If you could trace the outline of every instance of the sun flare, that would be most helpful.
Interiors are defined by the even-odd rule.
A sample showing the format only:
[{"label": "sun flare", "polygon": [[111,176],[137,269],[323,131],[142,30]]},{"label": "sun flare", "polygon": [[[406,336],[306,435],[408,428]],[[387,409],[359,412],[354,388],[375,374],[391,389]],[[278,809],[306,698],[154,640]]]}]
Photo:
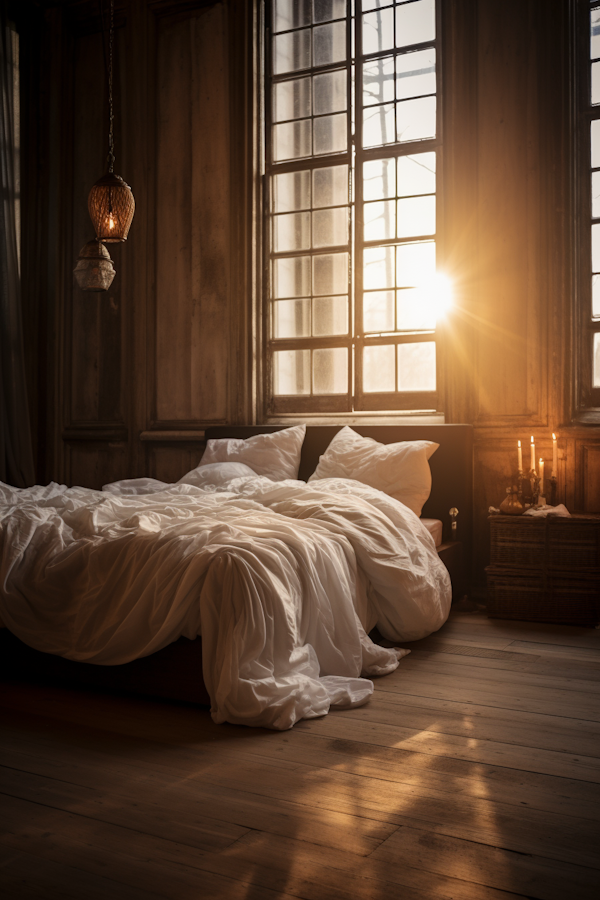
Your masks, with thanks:
[{"label": "sun flare", "polygon": [[442,272],[438,272],[422,283],[419,287],[422,303],[431,311],[431,315],[435,318],[436,322],[443,320],[453,307],[453,293],[452,280]]}]

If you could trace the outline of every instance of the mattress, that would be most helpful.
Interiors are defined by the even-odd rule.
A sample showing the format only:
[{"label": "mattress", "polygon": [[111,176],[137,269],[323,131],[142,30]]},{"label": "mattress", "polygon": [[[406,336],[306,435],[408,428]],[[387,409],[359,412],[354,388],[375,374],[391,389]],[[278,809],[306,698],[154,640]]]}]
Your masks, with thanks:
[{"label": "mattress", "polygon": [[442,544],[442,532],[443,528],[442,521],[435,519],[421,518],[421,521],[425,526],[434,539],[435,543],[436,549]]}]

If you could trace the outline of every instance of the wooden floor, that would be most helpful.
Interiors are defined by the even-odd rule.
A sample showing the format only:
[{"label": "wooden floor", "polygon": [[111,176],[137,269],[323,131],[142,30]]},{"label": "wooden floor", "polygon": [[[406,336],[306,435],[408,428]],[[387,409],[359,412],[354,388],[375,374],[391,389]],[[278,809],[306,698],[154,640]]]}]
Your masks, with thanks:
[{"label": "wooden floor", "polygon": [[366,707],[304,722],[284,734],[212,723],[207,709],[21,684],[0,685],[0,833],[0,894],[6,900],[34,898],[137,900],[141,898],[267,900],[292,897],[310,900],[421,900],[508,900],[512,897],[568,900],[600,897],[600,631],[585,629],[493,621],[481,614],[455,613],[440,633],[416,645],[394,674],[378,681],[373,699]]}]

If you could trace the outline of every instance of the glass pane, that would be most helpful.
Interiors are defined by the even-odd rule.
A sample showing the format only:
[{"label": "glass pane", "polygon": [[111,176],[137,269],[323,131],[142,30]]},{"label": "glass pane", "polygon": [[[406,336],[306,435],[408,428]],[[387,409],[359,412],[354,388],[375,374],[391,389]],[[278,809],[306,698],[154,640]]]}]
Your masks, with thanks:
[{"label": "glass pane", "polygon": [[311,113],[310,78],[303,78],[274,84],[273,97],[273,122],[309,117]]},{"label": "glass pane", "polygon": [[290,350],[276,351],[273,355],[274,395],[303,395],[310,394],[310,350]]},{"label": "glass pane", "polygon": [[396,60],[396,98],[401,99],[429,94],[435,94],[436,90],[435,57],[435,49],[430,49],[424,51],[412,52],[398,56]]},{"label": "glass pane", "polygon": [[394,60],[392,56],[381,59],[373,60],[364,64],[363,71],[363,106],[368,106],[377,103],[394,100]]},{"label": "glass pane", "polygon": [[[395,142],[394,104],[389,104],[382,106],[374,107],[365,109],[363,120],[363,147],[377,146]],[[422,102],[420,101],[409,101],[412,102]]]},{"label": "glass pane", "polygon": [[396,196],[395,175],[395,163],[394,159],[385,159],[366,162],[363,166],[363,194],[365,200],[372,200],[389,198]]},{"label": "glass pane", "polygon": [[273,306],[273,333],[275,338],[289,338],[310,336],[310,308],[311,302],[309,298],[302,300],[286,300],[275,302]]},{"label": "glass pane", "polygon": [[600,172],[592,172],[592,217],[596,218],[600,217]]},{"label": "glass pane", "polygon": [[311,38],[310,29],[294,32],[275,36],[273,40],[273,63],[275,75],[310,67],[311,53]]},{"label": "glass pane", "polygon": [[362,5],[363,11],[378,9],[392,5],[393,0],[363,0]]},{"label": "glass pane", "polygon": [[421,99],[409,100],[397,104],[397,118],[398,140],[403,142],[435,137],[436,131],[436,97],[426,97]]},{"label": "glass pane", "polygon": [[600,101],[600,62],[592,63],[591,70],[591,101],[592,105],[597,105]]},{"label": "glass pane", "polygon": [[311,18],[311,0],[273,0],[273,12],[274,30],[275,32],[288,30],[310,24]]},{"label": "glass pane", "polygon": [[332,348],[330,349],[317,349],[313,351],[313,394],[343,394],[348,392],[348,351],[344,348]]},{"label": "glass pane", "polygon": [[313,29],[313,66],[327,65],[345,60],[346,58],[346,26],[345,22],[339,22],[326,25],[318,26]]},{"label": "glass pane", "polygon": [[436,319],[434,309],[425,292],[417,288],[397,291],[397,329],[401,331],[434,330],[436,326]]},{"label": "glass pane", "polygon": [[377,392],[393,392],[395,388],[395,349],[393,345],[365,347],[363,353],[363,389],[364,393]]},{"label": "glass pane", "polygon": [[313,170],[313,208],[344,204],[348,202],[348,169],[347,165],[321,168]]},{"label": "glass pane", "polygon": [[435,273],[435,242],[428,241],[401,245],[397,247],[397,287],[416,287],[424,281],[433,277]]},{"label": "glass pane", "polygon": [[283,252],[310,248],[310,212],[297,213],[277,216],[273,218],[273,248],[275,252]]},{"label": "glass pane", "polygon": [[399,344],[397,349],[398,355],[398,391],[436,391],[436,355],[434,342]]},{"label": "glass pane", "polygon": [[397,236],[401,238],[435,234],[436,230],[436,198],[432,196],[425,196],[421,197],[414,197],[398,200],[397,221]]},{"label": "glass pane", "polygon": [[347,208],[337,208],[335,209],[324,209],[313,212],[313,247],[319,247],[343,245],[348,244],[348,213]]},{"label": "glass pane", "polygon": [[344,253],[330,254],[313,256],[313,294],[318,295],[340,294],[348,291],[348,254]]},{"label": "glass pane", "polygon": [[398,197],[429,193],[435,193],[436,187],[436,156],[434,152],[401,157],[398,158]]},{"label": "glass pane", "polygon": [[346,110],[347,104],[346,69],[314,76],[313,80],[314,102],[314,114],[318,115]]},{"label": "glass pane", "polygon": [[600,272],[600,224],[594,224],[591,229],[592,233],[592,272],[596,273]]},{"label": "glass pane", "polygon": [[365,292],[363,296],[363,326],[365,332],[376,333],[394,331],[394,291],[386,291],[384,292]]},{"label": "glass pane", "polygon": [[363,47],[363,54],[369,54],[393,48],[394,33],[393,26],[393,10],[388,8],[381,11],[373,12],[363,15],[362,37]]},{"label": "glass pane", "polygon": [[364,206],[364,241],[389,239],[394,238],[396,229],[395,200],[386,200],[367,203]]},{"label": "glass pane", "polygon": [[314,0],[314,22],[318,22],[329,21],[338,18],[342,18],[346,16],[346,0]]},{"label": "glass pane", "polygon": [[305,170],[296,172],[275,175],[272,180],[272,208],[274,212],[286,212],[294,210],[310,208],[310,171]]},{"label": "glass pane", "polygon": [[307,256],[278,259],[274,261],[273,270],[273,296],[281,298],[306,296],[311,294],[311,258]]},{"label": "glass pane", "polygon": [[396,46],[400,47],[435,40],[435,0],[418,0],[418,2],[404,4],[396,8]]},{"label": "glass pane", "polygon": [[318,298],[313,301],[313,335],[317,336],[330,335],[339,335],[348,333],[348,300],[346,295],[339,297],[332,297]]},{"label": "glass pane", "polygon": [[591,165],[593,168],[600,167],[600,120],[595,120],[591,122]]},{"label": "glass pane", "polygon": [[590,35],[591,39],[590,44],[590,59],[596,59],[600,58],[600,9],[593,9],[590,13]]},{"label": "glass pane", "polygon": [[600,387],[600,333],[595,333],[593,337],[593,387],[596,388]]},{"label": "glass pane", "polygon": [[364,249],[364,290],[386,288],[390,288],[394,286],[394,247],[378,247]]},{"label": "glass pane", "polygon": [[306,157],[311,155],[311,119],[273,126],[273,156],[276,161]]},{"label": "glass pane", "polygon": [[591,122],[591,165],[593,168],[600,167],[600,120],[595,120]]},{"label": "glass pane", "polygon": [[345,151],[347,146],[347,118],[345,114],[340,114],[332,116],[328,116],[314,120],[314,154],[326,154]]},{"label": "glass pane", "polygon": [[594,275],[592,278],[592,316],[595,320],[600,318],[600,275]]}]

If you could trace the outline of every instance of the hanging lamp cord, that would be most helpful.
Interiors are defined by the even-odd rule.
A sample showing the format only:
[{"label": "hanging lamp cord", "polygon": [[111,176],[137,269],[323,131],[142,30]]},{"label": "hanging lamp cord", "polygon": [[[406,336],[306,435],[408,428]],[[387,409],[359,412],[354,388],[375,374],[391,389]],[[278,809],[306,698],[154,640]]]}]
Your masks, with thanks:
[{"label": "hanging lamp cord", "polygon": [[109,147],[109,151],[107,159],[109,173],[113,173],[115,159],[114,152],[114,139],[113,122],[114,118],[113,109],[113,53],[114,31],[114,0],[110,0],[109,50],[108,80],[109,122],[109,134],[108,139]]}]

